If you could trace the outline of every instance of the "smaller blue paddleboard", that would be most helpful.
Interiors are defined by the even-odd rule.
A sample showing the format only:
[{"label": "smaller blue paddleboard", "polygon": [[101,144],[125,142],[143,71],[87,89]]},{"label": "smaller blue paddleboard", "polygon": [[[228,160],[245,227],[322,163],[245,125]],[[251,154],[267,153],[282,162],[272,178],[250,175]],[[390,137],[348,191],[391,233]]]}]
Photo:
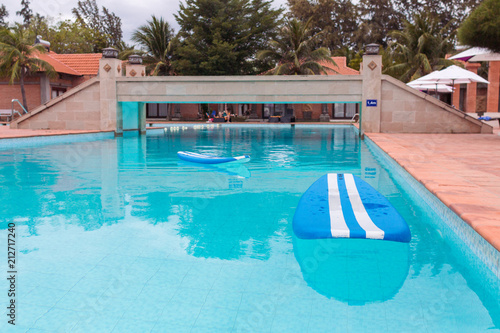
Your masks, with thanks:
[{"label": "smaller blue paddleboard", "polygon": [[244,163],[250,161],[250,156],[246,155],[233,157],[222,157],[191,152],[179,151],[177,154],[180,159],[185,161],[197,163],[208,164],[215,164],[231,162],[237,162]]},{"label": "smaller blue paddleboard", "polygon": [[409,242],[411,238],[410,230],[406,222],[386,198],[362,179],[352,174],[326,174],[313,183],[302,196],[298,204],[293,220],[293,229],[297,237],[304,239],[335,238],[360,238],[388,240],[402,242]]}]

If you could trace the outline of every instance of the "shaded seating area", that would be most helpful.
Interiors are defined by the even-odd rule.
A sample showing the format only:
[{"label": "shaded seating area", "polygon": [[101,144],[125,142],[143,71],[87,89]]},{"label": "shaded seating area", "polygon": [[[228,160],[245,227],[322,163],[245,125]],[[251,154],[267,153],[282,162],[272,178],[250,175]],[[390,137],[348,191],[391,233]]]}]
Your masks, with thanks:
[{"label": "shaded seating area", "polygon": [[295,116],[291,115],[286,115],[282,116],[273,116],[269,117],[269,122],[272,123],[279,123],[277,122],[284,123],[290,123],[295,122]]},{"label": "shaded seating area", "polygon": [[207,112],[206,115],[207,117],[209,122],[218,123],[222,123],[227,121],[230,122],[231,120],[231,114],[229,113],[224,113],[224,115],[220,116],[222,115],[217,116],[217,113],[214,109],[210,115]]},{"label": "shaded seating area", "polygon": [[295,122],[294,110],[290,107],[284,107],[282,111],[279,112],[279,113],[269,117],[269,122],[272,123],[280,122],[283,123],[288,123]]}]

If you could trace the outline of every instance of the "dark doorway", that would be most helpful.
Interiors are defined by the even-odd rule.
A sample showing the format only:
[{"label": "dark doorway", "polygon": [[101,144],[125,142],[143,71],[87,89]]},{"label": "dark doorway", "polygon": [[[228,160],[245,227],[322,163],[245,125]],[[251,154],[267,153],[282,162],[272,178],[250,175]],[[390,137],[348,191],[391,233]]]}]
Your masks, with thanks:
[{"label": "dark doorway", "polygon": [[164,103],[147,103],[146,108],[146,117],[149,118],[167,118],[168,114],[168,104]]},{"label": "dark doorway", "polygon": [[359,113],[359,103],[335,103],[333,104],[332,105],[332,118],[335,119],[351,119],[353,118],[355,114]]}]

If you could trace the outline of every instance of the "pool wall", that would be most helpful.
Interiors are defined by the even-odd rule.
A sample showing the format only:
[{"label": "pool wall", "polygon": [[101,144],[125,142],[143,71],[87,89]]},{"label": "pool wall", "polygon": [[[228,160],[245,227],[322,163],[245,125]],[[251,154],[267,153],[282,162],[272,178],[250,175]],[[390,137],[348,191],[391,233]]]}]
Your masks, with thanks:
[{"label": "pool wall", "polygon": [[443,232],[445,237],[453,239],[457,238],[462,242],[457,242],[472,268],[482,269],[477,262],[477,257],[489,268],[498,279],[500,279],[500,256],[498,251],[455,213],[442,202],[423,185],[412,176],[383,150],[375,144],[372,140],[365,136],[365,143],[380,159],[380,163],[385,167],[391,171],[391,175],[400,183],[405,184],[415,192],[414,195],[420,197],[442,220],[448,228],[442,228],[438,230]]},{"label": "pool wall", "polygon": [[74,134],[55,135],[38,136],[15,138],[8,138],[0,139],[0,150],[7,149],[24,148],[35,147],[43,145],[56,144],[70,143],[79,142],[84,142],[107,139],[112,139],[115,137],[114,132],[100,132],[96,133]]}]

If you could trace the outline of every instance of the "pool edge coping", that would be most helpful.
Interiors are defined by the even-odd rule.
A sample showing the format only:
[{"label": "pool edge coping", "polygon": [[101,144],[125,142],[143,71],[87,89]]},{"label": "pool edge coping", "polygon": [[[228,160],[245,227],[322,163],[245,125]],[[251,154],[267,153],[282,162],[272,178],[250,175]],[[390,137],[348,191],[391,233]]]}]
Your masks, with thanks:
[{"label": "pool edge coping", "polygon": [[369,137],[369,133],[365,133],[365,141],[369,147],[375,147],[381,157],[385,159],[388,164],[396,166],[395,170],[401,177],[410,181],[411,188],[423,197],[429,199],[428,204],[443,220],[447,225],[464,243],[492,272],[500,280],[500,251],[484,237],[481,233],[476,230],[454,210],[448,205],[436,194],[430,189],[415,175],[398,162],[398,160],[379,146],[376,142]]}]

